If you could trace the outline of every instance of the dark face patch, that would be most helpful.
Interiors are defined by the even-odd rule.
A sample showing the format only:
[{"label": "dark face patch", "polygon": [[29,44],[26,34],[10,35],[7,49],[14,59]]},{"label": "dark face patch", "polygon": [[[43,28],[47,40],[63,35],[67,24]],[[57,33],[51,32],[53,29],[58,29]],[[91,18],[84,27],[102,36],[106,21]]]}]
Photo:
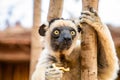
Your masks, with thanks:
[{"label": "dark face patch", "polygon": [[70,27],[56,27],[56,29],[55,27],[51,33],[51,46],[54,51],[59,51],[66,50],[70,48],[72,44],[72,42],[76,35],[76,33],[75,29],[74,29]]}]

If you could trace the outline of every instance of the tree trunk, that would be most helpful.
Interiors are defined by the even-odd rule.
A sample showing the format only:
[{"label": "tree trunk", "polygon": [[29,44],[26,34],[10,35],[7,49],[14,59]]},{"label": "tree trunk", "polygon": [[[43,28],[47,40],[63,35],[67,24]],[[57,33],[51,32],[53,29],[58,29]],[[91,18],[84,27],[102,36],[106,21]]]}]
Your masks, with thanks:
[{"label": "tree trunk", "polygon": [[[80,55],[81,57],[81,64],[80,62],[81,68],[81,80],[98,80],[97,77],[97,39],[95,30],[88,25],[87,24],[83,24],[84,28],[83,26],[82,38],[81,49],[82,50]],[[82,0],[83,8],[83,10],[90,10],[91,6],[92,7],[97,10],[98,6],[98,0]]]},{"label": "tree trunk", "polygon": [[62,14],[63,6],[63,4],[64,0],[50,0],[49,10],[47,18],[48,22],[49,21],[54,18],[60,18]]},{"label": "tree trunk", "polygon": [[38,30],[40,25],[40,21],[41,11],[41,7],[40,9],[41,5],[40,7],[41,3],[41,0],[34,0],[34,10],[33,21],[33,25],[31,39],[31,54],[30,67],[30,79],[31,77],[31,76],[35,68],[35,66],[37,62],[39,55],[41,51],[41,46],[40,39],[40,35],[38,34]]}]

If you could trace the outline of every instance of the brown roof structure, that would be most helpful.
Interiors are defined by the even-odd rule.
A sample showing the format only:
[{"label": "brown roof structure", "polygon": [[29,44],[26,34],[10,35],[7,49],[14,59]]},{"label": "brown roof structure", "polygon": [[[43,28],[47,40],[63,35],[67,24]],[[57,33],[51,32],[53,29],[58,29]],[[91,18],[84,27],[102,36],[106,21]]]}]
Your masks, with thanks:
[{"label": "brown roof structure", "polygon": [[28,30],[21,27],[13,27],[15,28],[11,27],[13,28],[9,28],[4,31],[0,31],[0,61],[5,61],[16,62],[21,61],[19,62],[24,61],[29,61],[30,57],[30,51],[31,35],[31,30]]}]

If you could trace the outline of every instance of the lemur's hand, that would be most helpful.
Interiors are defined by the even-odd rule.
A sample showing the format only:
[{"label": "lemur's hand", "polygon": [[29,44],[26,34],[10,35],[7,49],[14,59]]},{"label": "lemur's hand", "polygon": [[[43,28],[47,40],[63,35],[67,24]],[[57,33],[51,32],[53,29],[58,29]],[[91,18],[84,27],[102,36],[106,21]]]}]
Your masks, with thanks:
[{"label": "lemur's hand", "polygon": [[92,8],[91,7],[90,11],[83,11],[81,14],[80,21],[81,25],[82,23],[86,23],[92,27],[96,30],[98,31],[99,29],[100,31],[102,27],[103,29],[103,25],[98,15],[97,11]]},{"label": "lemur's hand", "polygon": [[52,66],[50,67],[48,67],[45,73],[45,76],[46,80],[60,80],[62,77],[63,72],[60,70]]}]

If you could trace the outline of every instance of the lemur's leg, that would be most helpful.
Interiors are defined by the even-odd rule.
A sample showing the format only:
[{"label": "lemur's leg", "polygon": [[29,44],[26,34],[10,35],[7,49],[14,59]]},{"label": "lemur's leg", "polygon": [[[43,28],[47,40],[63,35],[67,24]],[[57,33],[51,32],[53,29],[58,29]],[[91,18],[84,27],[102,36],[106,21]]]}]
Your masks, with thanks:
[{"label": "lemur's leg", "polygon": [[89,10],[91,11],[83,11],[81,14],[80,23],[86,23],[92,27],[96,30],[98,35],[98,39],[100,42],[101,43],[97,45],[101,47],[100,53],[98,53],[98,76],[99,80],[113,80],[117,77],[117,73],[119,69],[118,60],[117,55],[116,57],[116,52],[114,44],[109,30],[107,26],[102,23],[97,13],[94,9]]}]

